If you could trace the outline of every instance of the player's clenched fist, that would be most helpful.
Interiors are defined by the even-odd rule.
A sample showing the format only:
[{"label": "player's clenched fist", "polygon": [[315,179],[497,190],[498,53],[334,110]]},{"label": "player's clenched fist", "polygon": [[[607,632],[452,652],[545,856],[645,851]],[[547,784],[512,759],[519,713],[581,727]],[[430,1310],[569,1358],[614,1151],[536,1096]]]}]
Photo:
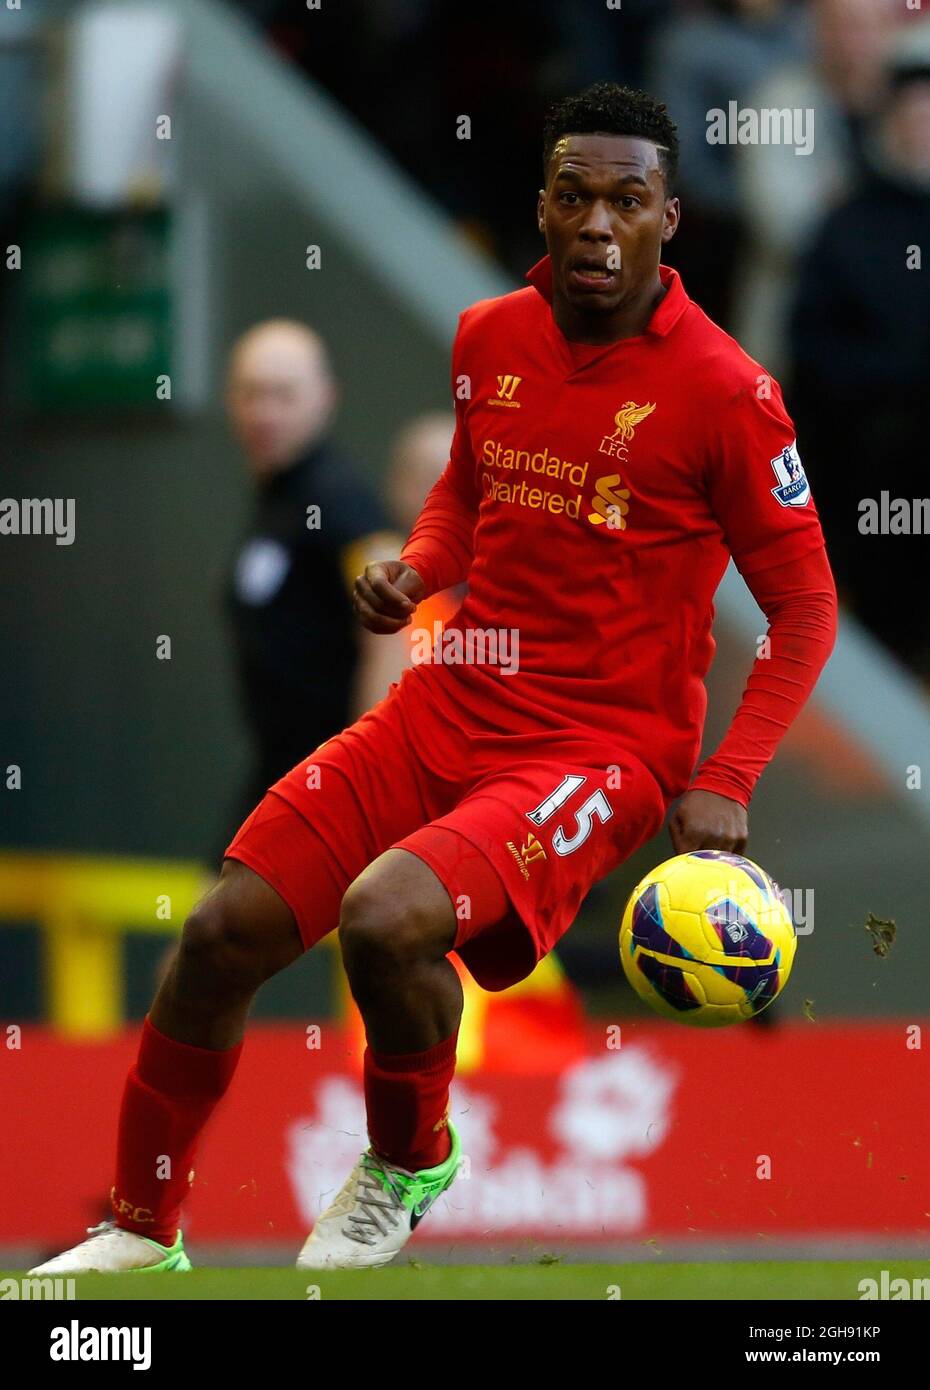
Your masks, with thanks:
[{"label": "player's clenched fist", "polygon": [[417,572],[399,559],[371,563],[355,580],[354,608],[362,624],[373,633],[393,634],[408,625],[417,604],[425,595],[425,586]]},{"label": "player's clenched fist", "polygon": [[746,810],[740,803],[712,792],[694,789],[683,796],[670,819],[669,828],[676,855],[700,849],[718,849],[742,854],[748,840],[748,818]]}]

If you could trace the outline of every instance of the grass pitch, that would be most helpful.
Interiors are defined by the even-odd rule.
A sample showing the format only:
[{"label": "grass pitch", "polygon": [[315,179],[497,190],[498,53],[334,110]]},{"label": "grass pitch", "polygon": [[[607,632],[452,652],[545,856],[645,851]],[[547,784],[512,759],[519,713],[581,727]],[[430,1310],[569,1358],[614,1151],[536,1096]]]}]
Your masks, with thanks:
[{"label": "grass pitch", "polygon": [[[113,1300],[300,1301],[310,1299],[337,1301],[603,1301],[609,1298],[627,1300],[858,1300],[860,1279],[879,1279],[882,1267],[894,1278],[927,1278],[927,1263],[920,1261],[892,1261],[880,1258],[849,1261],[813,1261],[583,1265],[557,1261],[505,1266],[435,1266],[415,1262],[371,1271],[302,1272],[291,1268],[203,1269],[179,1275],[86,1275],[75,1280],[77,1300]],[[21,1270],[11,1277],[24,1279]]]}]

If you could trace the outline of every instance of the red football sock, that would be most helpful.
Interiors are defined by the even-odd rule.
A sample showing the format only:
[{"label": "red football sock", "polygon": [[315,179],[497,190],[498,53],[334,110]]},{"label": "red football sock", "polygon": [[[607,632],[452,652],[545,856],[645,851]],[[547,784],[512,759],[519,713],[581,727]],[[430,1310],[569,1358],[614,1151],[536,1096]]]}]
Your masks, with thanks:
[{"label": "red football sock", "polygon": [[437,1166],[449,1156],[451,1145],[447,1124],[449,1089],[454,1074],[458,1033],[458,1028],[451,1036],[426,1051],[406,1054],[382,1054],[367,1047],[364,1056],[364,1084],[370,1141],[374,1150],[389,1162],[413,1172]]},{"label": "red football sock", "polygon": [[119,1124],[116,1177],[111,1199],[117,1225],[167,1245],[173,1244],[179,1227],[180,1207],[193,1181],[192,1167],[199,1134],[216,1105],[227,1090],[241,1054],[242,1043],[223,1051],[214,1051],[178,1042],[157,1031],[146,1017],[136,1063],[129,1073],[123,1095]]}]

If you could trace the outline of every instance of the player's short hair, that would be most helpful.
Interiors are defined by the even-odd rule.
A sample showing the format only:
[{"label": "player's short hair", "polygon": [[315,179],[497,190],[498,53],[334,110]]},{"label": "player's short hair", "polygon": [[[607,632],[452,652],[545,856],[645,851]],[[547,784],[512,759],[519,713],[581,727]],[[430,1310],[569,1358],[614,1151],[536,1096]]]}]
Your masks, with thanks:
[{"label": "player's short hair", "polygon": [[667,196],[672,197],[678,167],[679,147],[676,126],[669,117],[666,106],[645,92],[602,80],[577,94],[566,97],[550,106],[545,118],[543,134],[543,166],[546,179],[555,144],[565,135],[595,134],[623,135],[645,139],[657,145]]}]

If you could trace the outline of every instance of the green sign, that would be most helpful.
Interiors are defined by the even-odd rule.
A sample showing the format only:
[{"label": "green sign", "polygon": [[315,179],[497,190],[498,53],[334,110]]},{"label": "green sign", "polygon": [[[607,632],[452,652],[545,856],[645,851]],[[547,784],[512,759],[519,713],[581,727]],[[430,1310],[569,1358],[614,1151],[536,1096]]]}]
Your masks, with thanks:
[{"label": "green sign", "polygon": [[32,214],[22,232],[22,290],[15,356],[22,371],[21,391],[27,403],[42,410],[67,411],[92,408],[157,405],[160,378],[171,372],[171,321],[168,262],[169,214],[163,209],[140,212],[97,213],[60,206]]}]

